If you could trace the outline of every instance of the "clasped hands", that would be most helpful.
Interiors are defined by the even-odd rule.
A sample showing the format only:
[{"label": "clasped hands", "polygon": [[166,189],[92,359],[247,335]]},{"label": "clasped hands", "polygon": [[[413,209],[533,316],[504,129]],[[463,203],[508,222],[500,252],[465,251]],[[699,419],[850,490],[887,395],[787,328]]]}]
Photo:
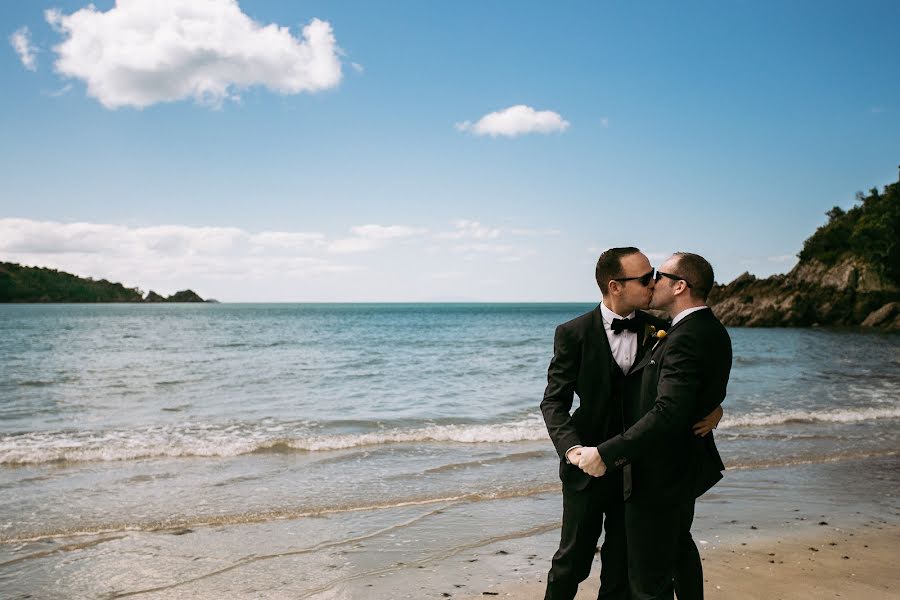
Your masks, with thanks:
[{"label": "clasped hands", "polygon": [[[586,473],[594,477],[600,477],[606,474],[607,468],[601,457],[596,447],[588,446],[590,447],[575,447],[568,451],[566,455],[567,460],[572,464],[577,466]],[[701,437],[706,436],[711,430],[716,428],[723,415],[723,410],[721,406],[717,406],[712,412],[703,419],[695,424],[692,429],[694,434]]]},{"label": "clasped hands", "polygon": [[594,477],[600,477],[604,475],[607,469],[605,464],[599,454],[597,447],[588,446],[590,447],[579,447],[571,449],[566,456],[569,462],[577,466],[586,473]]}]

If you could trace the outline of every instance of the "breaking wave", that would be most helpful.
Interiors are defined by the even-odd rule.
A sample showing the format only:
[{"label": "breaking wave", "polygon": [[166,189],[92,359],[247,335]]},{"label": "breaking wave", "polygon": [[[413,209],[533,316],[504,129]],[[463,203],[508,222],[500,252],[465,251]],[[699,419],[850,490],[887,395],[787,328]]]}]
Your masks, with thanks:
[{"label": "breaking wave", "polygon": [[[9,466],[76,461],[119,461],[174,457],[229,457],[257,453],[324,452],[390,444],[439,443],[477,444],[482,443],[512,443],[547,440],[547,433],[542,418],[536,417],[512,422],[488,424],[448,424],[390,428],[359,432],[326,434],[308,427],[257,423],[222,425],[188,424],[105,431],[59,431],[35,432],[0,436],[0,466]],[[844,424],[879,420],[900,419],[900,408],[860,408],[823,411],[782,411],[771,413],[756,412],[725,417],[718,427],[740,436],[741,429],[775,427],[786,425],[825,423]]]}]

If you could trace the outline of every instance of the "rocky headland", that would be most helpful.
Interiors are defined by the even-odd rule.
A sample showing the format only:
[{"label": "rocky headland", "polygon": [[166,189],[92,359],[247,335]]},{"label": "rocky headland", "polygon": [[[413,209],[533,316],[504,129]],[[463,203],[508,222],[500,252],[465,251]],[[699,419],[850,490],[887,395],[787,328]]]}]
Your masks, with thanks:
[{"label": "rocky headland", "polygon": [[828,212],[829,221],[805,241],[796,266],[788,273],[760,279],[746,272],[728,284],[714,286],[708,302],[723,323],[730,326],[768,327],[845,326],[861,326],[900,331],[900,202],[900,182],[885,186],[883,193],[873,188],[868,195],[857,194],[857,205],[846,211],[836,206]]}]

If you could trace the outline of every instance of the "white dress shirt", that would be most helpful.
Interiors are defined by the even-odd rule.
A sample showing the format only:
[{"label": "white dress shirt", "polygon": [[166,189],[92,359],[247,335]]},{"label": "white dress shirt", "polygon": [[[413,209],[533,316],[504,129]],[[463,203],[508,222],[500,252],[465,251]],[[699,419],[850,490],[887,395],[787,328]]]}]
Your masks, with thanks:
[{"label": "white dress shirt", "polygon": [[604,304],[600,304],[601,309],[603,324],[609,343],[613,358],[622,370],[622,372],[627,374],[631,367],[634,361],[638,347],[638,337],[637,333],[628,330],[624,330],[617,334],[612,331],[611,326],[612,320],[616,318],[621,319],[636,317],[634,310],[626,317],[621,317],[610,309]]},{"label": "white dress shirt", "polygon": [[674,327],[674,325],[687,316],[691,314],[700,310],[706,309],[709,307],[704,305],[704,306],[693,307],[684,310],[678,313],[673,319],[670,327]]}]

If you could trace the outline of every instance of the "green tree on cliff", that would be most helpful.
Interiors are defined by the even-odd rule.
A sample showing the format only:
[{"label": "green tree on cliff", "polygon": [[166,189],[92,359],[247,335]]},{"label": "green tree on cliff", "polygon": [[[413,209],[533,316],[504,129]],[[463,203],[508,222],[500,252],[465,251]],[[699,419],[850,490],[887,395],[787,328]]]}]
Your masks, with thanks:
[{"label": "green tree on cliff", "polygon": [[874,187],[867,196],[861,193],[857,194],[857,205],[846,211],[836,206],[827,212],[829,221],[806,240],[798,257],[803,261],[815,259],[827,264],[834,264],[846,255],[854,255],[868,262],[880,270],[883,275],[895,283],[900,283],[900,196],[900,182],[886,186],[882,194]]}]

